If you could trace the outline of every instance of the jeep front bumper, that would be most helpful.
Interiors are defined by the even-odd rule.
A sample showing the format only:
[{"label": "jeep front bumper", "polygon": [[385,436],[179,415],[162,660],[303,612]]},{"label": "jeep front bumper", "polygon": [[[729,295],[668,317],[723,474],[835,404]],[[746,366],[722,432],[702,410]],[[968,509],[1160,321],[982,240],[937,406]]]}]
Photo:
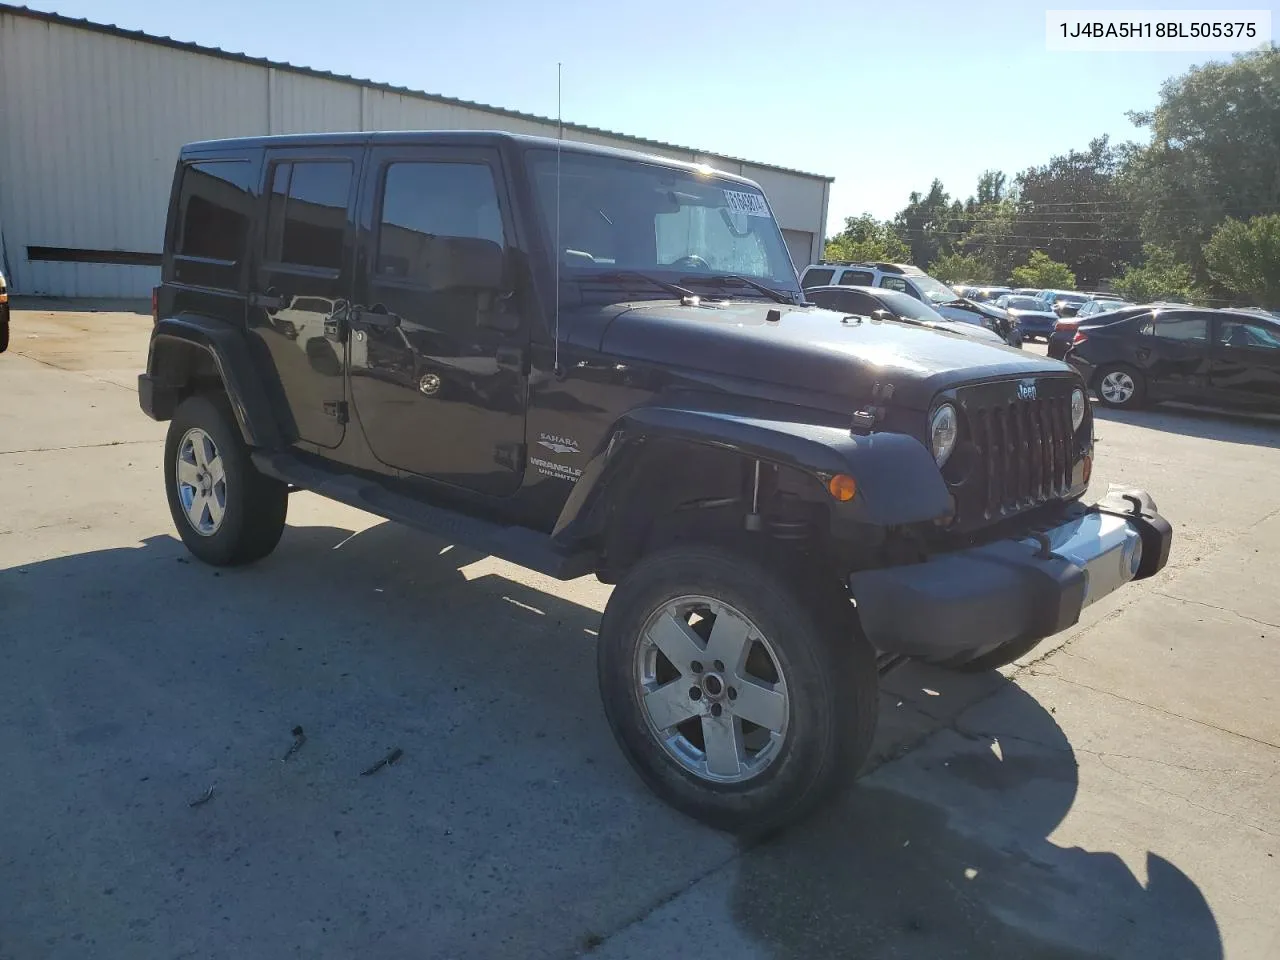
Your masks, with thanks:
[{"label": "jeep front bumper", "polygon": [[1006,643],[1041,639],[1074,626],[1083,608],[1134,579],[1148,578],[1166,565],[1173,530],[1144,490],[1113,492],[1094,506],[1072,505],[1065,510],[1062,523],[1041,532],[933,557],[925,562],[854,573],[849,581],[863,631],[873,645],[882,652],[942,661],[969,652],[976,655]]}]

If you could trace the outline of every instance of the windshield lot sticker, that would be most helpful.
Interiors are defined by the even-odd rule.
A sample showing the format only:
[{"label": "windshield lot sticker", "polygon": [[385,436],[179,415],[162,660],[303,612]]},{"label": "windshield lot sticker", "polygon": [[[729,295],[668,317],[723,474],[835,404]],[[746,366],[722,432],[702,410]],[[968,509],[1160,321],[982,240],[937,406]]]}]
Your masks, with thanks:
[{"label": "windshield lot sticker", "polygon": [[748,216],[769,218],[771,215],[763,196],[752,192],[735,191],[723,189],[727,210],[732,214],[738,213]]}]

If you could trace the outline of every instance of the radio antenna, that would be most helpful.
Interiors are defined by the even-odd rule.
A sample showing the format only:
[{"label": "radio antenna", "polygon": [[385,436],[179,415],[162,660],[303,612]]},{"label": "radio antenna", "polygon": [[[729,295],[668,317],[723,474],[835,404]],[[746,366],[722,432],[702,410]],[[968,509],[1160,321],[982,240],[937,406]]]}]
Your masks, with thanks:
[{"label": "radio antenna", "polygon": [[560,334],[560,265],[562,256],[561,245],[561,145],[563,138],[562,103],[562,63],[557,61],[557,129],[555,211],[554,292],[554,319],[553,323],[554,353],[553,369],[556,376],[560,376],[562,372],[559,360]]}]

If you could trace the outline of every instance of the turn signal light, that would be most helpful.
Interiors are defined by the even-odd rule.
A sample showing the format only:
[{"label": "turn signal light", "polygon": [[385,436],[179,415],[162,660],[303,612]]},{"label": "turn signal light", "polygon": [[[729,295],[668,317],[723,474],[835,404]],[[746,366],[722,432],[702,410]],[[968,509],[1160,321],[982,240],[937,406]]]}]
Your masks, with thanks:
[{"label": "turn signal light", "polygon": [[829,494],[838,501],[846,502],[854,498],[856,491],[856,481],[850,476],[842,474],[836,474],[827,483]]},{"label": "turn signal light", "polygon": [[1071,342],[1073,346],[1084,342],[1089,338],[1082,332],[1077,330]]}]

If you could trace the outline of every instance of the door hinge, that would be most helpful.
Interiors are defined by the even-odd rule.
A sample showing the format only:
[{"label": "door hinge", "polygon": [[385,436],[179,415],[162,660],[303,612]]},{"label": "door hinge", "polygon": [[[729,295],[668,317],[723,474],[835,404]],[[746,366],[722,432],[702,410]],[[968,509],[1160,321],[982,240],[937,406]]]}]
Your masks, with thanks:
[{"label": "door hinge", "polygon": [[498,445],[495,449],[494,459],[497,464],[519,474],[524,471],[526,465],[527,449],[525,443],[506,443]]},{"label": "door hinge", "polygon": [[340,424],[346,424],[348,421],[348,404],[344,401],[327,401],[323,403],[323,410],[325,415],[333,419]]}]

